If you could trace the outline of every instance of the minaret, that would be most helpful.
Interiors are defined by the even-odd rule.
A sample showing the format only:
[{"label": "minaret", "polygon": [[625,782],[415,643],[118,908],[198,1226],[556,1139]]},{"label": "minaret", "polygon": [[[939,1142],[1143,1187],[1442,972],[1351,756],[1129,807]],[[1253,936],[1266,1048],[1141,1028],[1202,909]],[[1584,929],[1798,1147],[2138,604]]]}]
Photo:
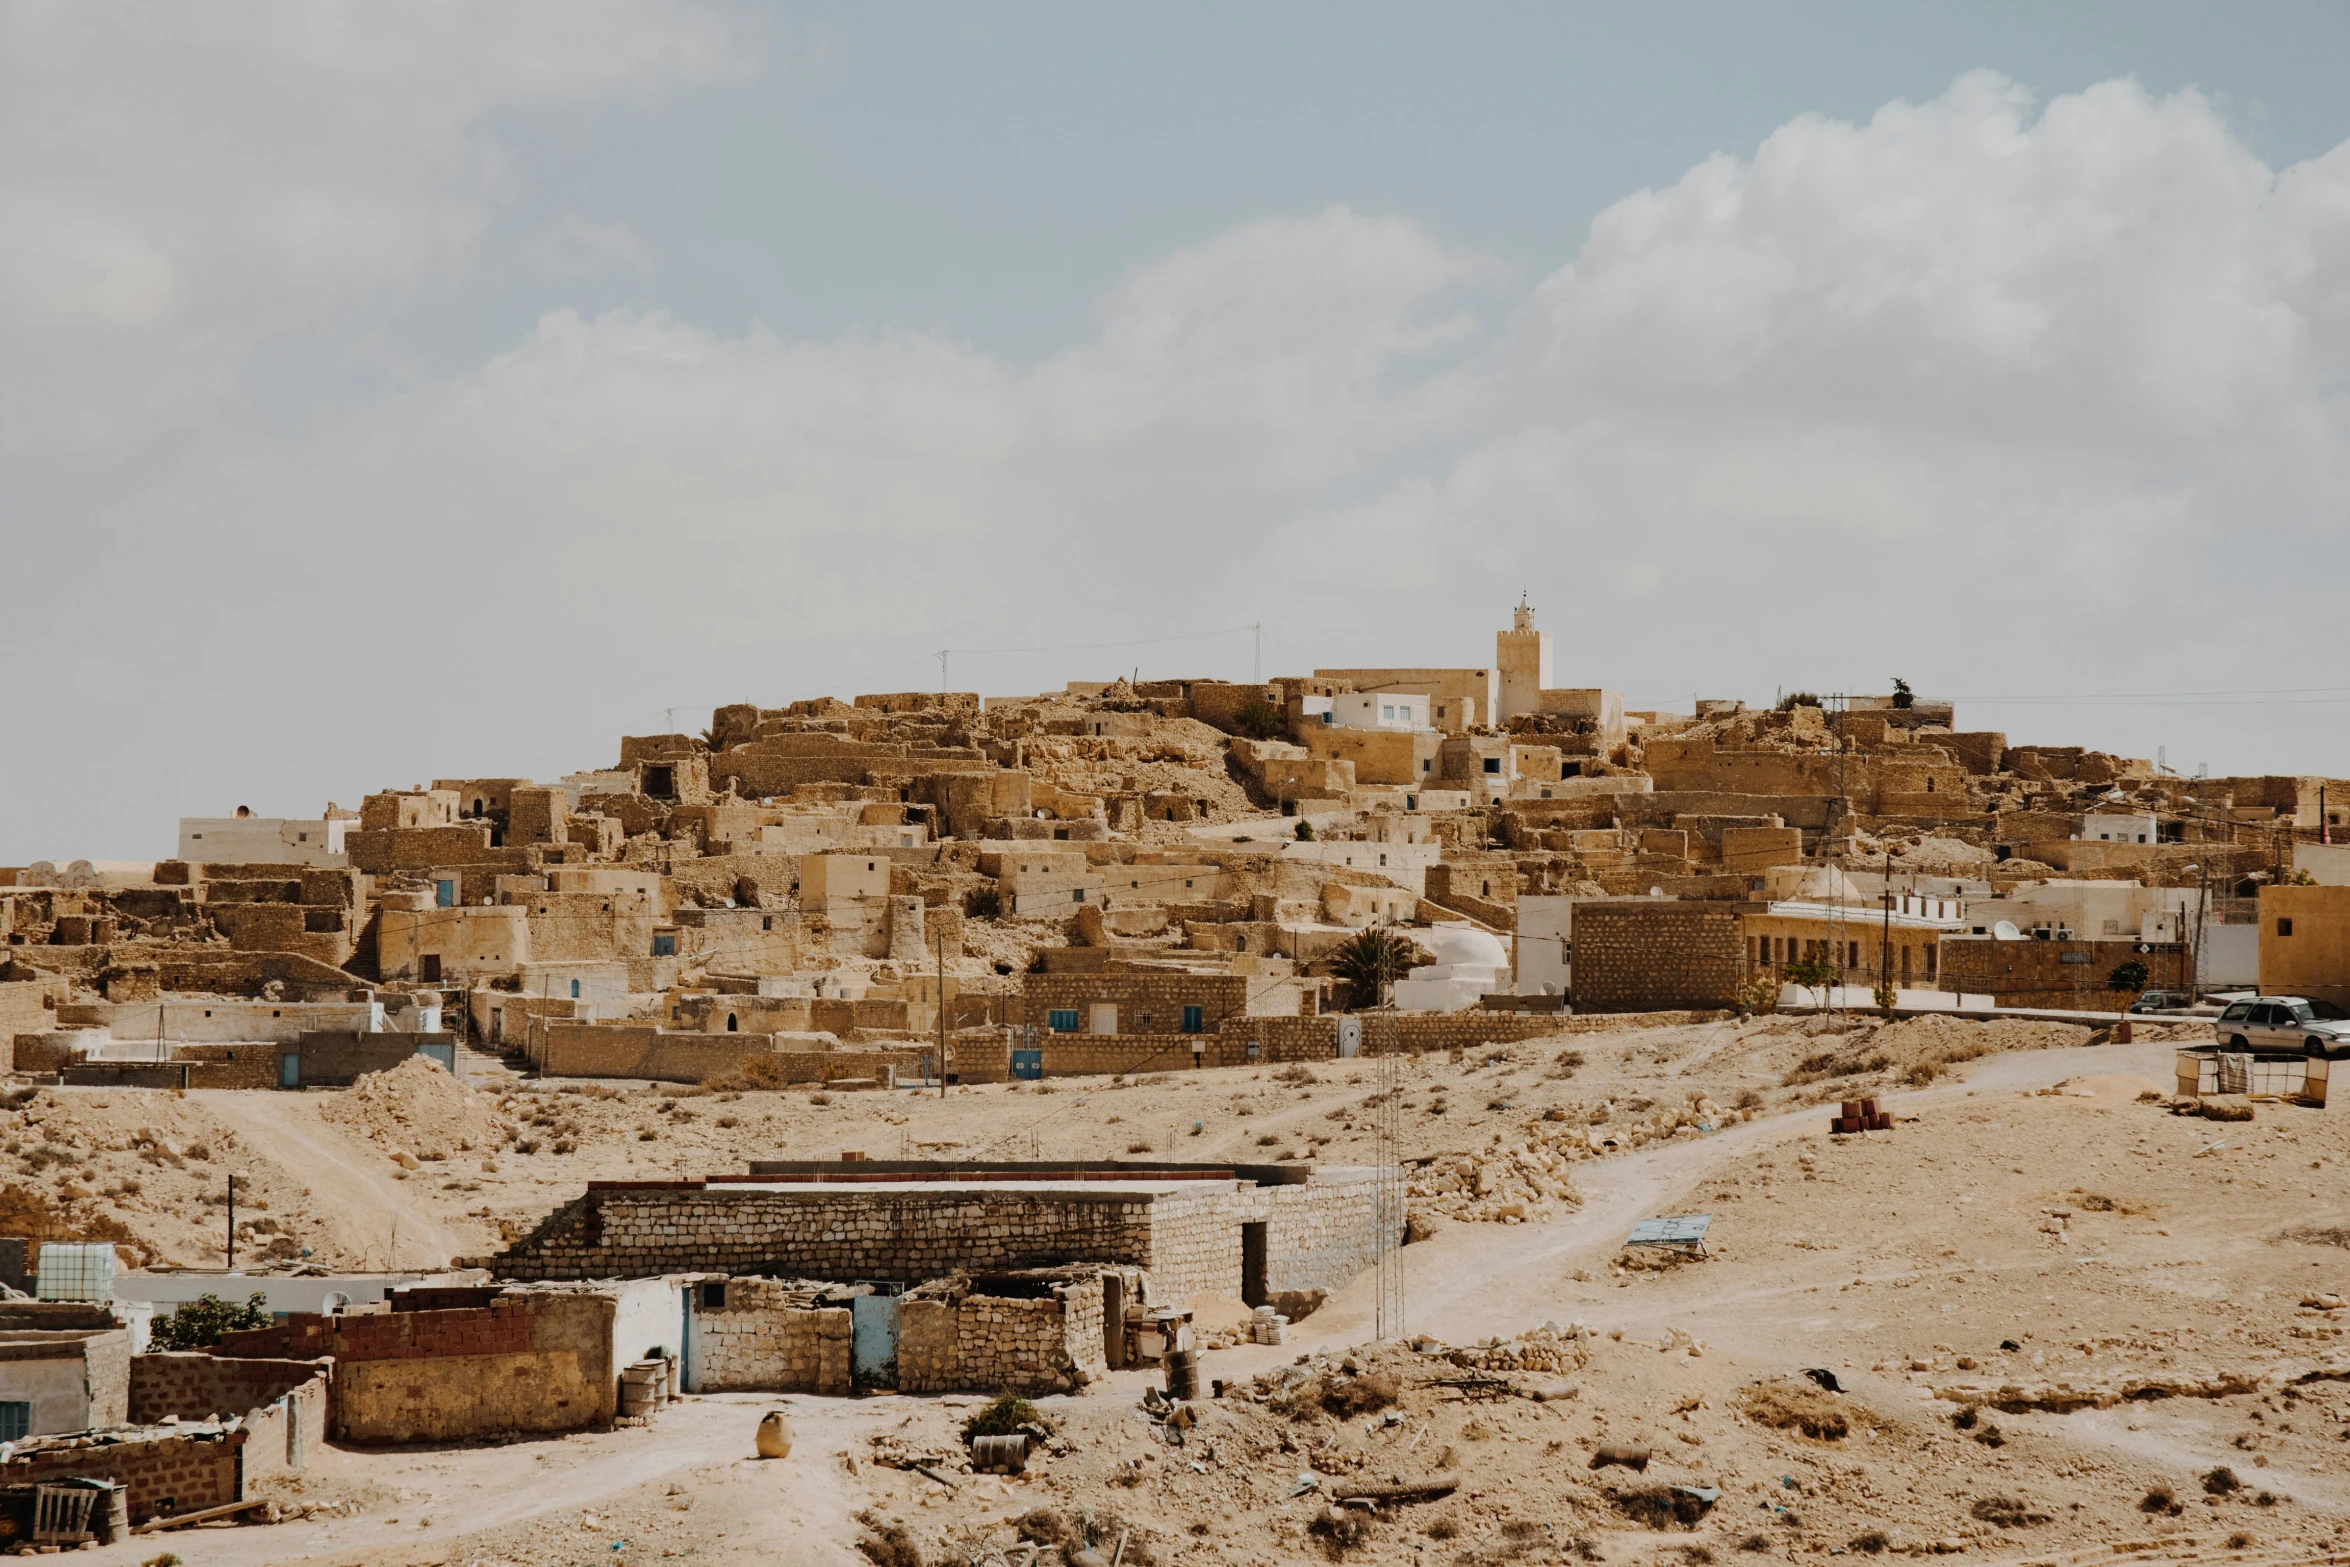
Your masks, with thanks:
[{"label": "minaret", "polygon": [[1500,684],[1499,721],[1521,714],[1540,711],[1540,692],[1553,686],[1553,655],[1551,634],[1534,629],[1534,611],[1523,591],[1520,605],[1513,610],[1513,628],[1497,633],[1496,665]]}]

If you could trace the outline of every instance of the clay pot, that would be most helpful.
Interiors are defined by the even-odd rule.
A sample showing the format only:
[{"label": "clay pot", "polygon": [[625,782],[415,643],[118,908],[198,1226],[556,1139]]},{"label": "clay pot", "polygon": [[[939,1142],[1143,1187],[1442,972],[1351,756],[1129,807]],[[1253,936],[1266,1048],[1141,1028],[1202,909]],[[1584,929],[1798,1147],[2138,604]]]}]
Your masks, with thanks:
[{"label": "clay pot", "polygon": [[770,1410],[763,1416],[757,1429],[755,1443],[757,1456],[762,1459],[780,1459],[788,1456],[792,1447],[792,1430],[783,1410]]}]

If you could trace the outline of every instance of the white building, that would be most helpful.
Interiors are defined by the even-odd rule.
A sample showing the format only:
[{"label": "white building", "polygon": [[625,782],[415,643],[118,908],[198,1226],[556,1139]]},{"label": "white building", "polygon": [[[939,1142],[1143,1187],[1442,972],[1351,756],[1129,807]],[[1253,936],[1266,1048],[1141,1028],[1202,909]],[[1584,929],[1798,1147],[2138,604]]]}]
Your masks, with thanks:
[{"label": "white building", "polygon": [[1393,1001],[1399,1010],[1410,1012],[1449,1012],[1474,1007],[1480,998],[1503,989],[1512,963],[1499,937],[1467,925],[1441,925],[1412,936],[1436,957],[1436,963],[1414,967],[1407,977],[1393,982]]},{"label": "white building", "polygon": [[2093,813],[2086,816],[2076,841],[2088,841],[2151,844],[2160,841],[2159,822],[2152,813]]},{"label": "white building", "polygon": [[1357,692],[1336,694],[1326,699],[1330,703],[1327,722],[1338,727],[1361,730],[1394,730],[1413,731],[1430,729],[1431,696],[1424,694],[1389,692]]},{"label": "white building", "polygon": [[241,815],[224,818],[180,818],[177,856],[182,862],[224,864],[297,864],[331,868],[346,868],[345,835],[358,822],[349,818],[299,820]]}]

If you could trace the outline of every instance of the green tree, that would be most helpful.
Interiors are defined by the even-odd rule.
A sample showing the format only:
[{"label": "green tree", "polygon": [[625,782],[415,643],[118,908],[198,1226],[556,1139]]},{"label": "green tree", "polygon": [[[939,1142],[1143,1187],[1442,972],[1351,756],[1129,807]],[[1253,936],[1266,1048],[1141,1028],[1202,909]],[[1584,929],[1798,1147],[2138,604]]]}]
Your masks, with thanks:
[{"label": "green tree", "polygon": [[1822,707],[1822,699],[1815,693],[1808,691],[1794,691],[1784,695],[1775,706],[1778,712],[1788,712],[1798,707]]},{"label": "green tree", "polygon": [[2148,965],[2133,959],[2115,966],[2109,975],[2108,988],[2114,992],[2139,993],[2144,991],[2150,977]]},{"label": "green tree", "polygon": [[1315,831],[1310,821],[1301,818],[1296,824],[1295,837],[1298,841],[1315,841]]},{"label": "green tree", "polygon": [[1257,740],[1271,740],[1281,736],[1286,726],[1283,713],[1259,697],[1247,702],[1232,715],[1231,724],[1234,731],[1244,737]]},{"label": "green tree", "polygon": [[1910,709],[1914,704],[1914,695],[1907,681],[1896,676],[1893,682],[1892,706],[1897,709]]},{"label": "green tree", "polygon": [[1833,977],[1833,969],[1824,958],[1807,957],[1791,960],[1782,965],[1782,973],[1787,982],[1803,987],[1814,988],[1827,985]]},{"label": "green tree", "polygon": [[208,1293],[179,1305],[171,1315],[154,1319],[150,1331],[151,1346],[159,1350],[202,1350],[216,1345],[225,1332],[267,1327],[274,1322],[264,1294],[256,1292],[240,1307]]}]

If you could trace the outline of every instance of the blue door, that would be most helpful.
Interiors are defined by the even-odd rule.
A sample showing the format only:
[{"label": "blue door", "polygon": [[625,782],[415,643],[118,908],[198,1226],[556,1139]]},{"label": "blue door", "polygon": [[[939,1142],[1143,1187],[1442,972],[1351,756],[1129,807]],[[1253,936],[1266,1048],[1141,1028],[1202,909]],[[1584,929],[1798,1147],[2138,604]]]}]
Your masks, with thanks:
[{"label": "blue door", "polygon": [[1028,1080],[1040,1080],[1042,1076],[1042,1049],[1014,1049],[1011,1053],[1012,1072],[1015,1079]]},{"label": "blue door", "polygon": [[894,1295],[869,1294],[852,1298],[852,1379],[859,1386],[895,1387],[899,1322],[899,1299]]},{"label": "blue door", "polygon": [[436,1043],[420,1044],[417,1053],[431,1060],[453,1075],[455,1070],[455,1052],[453,1043]]},{"label": "blue door", "polygon": [[280,1069],[280,1088],[300,1088],[300,1055],[291,1053],[281,1054]]}]

